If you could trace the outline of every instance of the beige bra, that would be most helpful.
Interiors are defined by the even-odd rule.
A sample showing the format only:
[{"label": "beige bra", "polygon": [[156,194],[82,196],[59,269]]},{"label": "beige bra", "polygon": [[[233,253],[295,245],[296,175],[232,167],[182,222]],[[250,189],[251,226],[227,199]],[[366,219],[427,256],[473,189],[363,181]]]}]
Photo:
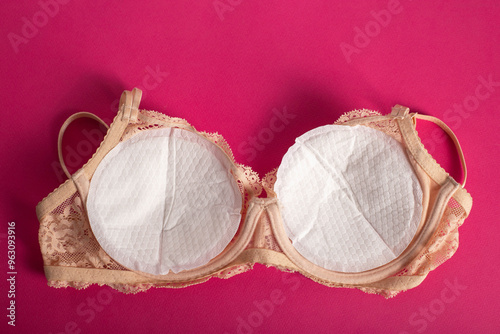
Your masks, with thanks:
[{"label": "beige bra", "polygon": [[[68,179],[38,204],[37,215],[40,222],[39,239],[48,286],[84,288],[92,284],[107,285],[124,292],[145,291],[152,287],[183,287],[204,282],[213,277],[228,278],[251,269],[255,262],[284,271],[298,272],[321,284],[333,287],[349,287],[390,297],[420,284],[429,272],[451,257],[458,247],[458,228],[471,211],[472,199],[465,189],[466,167],[461,148],[453,132],[441,121],[433,117],[408,113],[410,109],[397,105],[388,116],[364,109],[343,114],[334,124],[319,127],[299,136],[285,155],[279,167],[270,172],[261,180],[251,168],[235,162],[229,146],[220,135],[197,131],[183,119],[169,117],[157,112],[138,109],[142,91],[136,88],[122,94],[119,110],[100,146],[89,161],[73,175],[69,174],[62,157],[62,136],[68,124],[78,117],[91,117],[103,123],[96,115],[78,112],[64,123],[59,135],[59,159]],[[464,177],[462,184],[457,183],[424,148],[415,129],[417,118],[434,122],[450,135],[460,155]]]}]

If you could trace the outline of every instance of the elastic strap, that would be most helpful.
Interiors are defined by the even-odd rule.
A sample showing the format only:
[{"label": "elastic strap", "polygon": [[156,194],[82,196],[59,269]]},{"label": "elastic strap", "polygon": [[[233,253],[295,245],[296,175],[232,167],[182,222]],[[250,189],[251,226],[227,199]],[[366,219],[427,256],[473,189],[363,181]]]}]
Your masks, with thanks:
[{"label": "elastic strap", "polygon": [[109,127],[103,120],[94,114],[87,112],[78,112],[68,117],[61,127],[58,137],[58,153],[59,161],[64,172],[68,178],[71,178],[71,175],[68,170],[66,166],[63,158],[62,149],[62,140],[65,132],[67,128],[71,123],[77,119],[82,118],[89,118],[93,119],[97,121],[103,125],[109,130]]},{"label": "elastic strap", "polygon": [[466,164],[463,152],[459,142],[455,134],[444,122],[437,118],[432,116],[416,114],[413,116],[418,119],[426,120],[434,123],[447,133],[452,140],[457,150],[460,159],[463,172],[463,176],[462,187],[466,187],[465,186],[467,175],[467,171]]}]

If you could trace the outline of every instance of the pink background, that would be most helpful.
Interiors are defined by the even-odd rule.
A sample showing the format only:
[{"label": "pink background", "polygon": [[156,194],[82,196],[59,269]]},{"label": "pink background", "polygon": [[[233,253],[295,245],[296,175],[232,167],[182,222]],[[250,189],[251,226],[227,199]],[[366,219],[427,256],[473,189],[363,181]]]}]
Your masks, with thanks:
[{"label": "pink background", "polygon": [[[422,333],[499,332],[499,254],[498,155],[500,90],[499,31],[500,4],[495,1],[407,1],[361,1],[342,4],[331,1],[251,1],[241,0],[151,1],[141,6],[138,1],[67,1],[63,4],[44,8],[38,1],[2,1],[0,87],[3,115],[1,125],[1,186],[0,277],[6,277],[6,244],[7,222],[16,221],[17,253],[16,328],[7,327],[7,280],[1,279],[0,331],[48,333],[72,332],[91,333],[122,332],[182,333],[293,332]],[[60,126],[68,115],[84,109],[110,121],[115,114],[120,92],[137,86],[144,89],[142,107],[187,119],[199,130],[220,132],[232,147],[237,161],[252,166],[261,176],[278,165],[294,138],[315,127],[334,122],[341,113],[358,108],[371,108],[387,114],[396,102],[445,120],[460,138],[469,168],[467,188],[475,200],[471,214],[460,229],[460,247],[454,257],[428,276],[420,286],[389,300],[355,290],[327,288],[297,274],[289,276],[257,264],[254,270],[227,280],[214,279],[200,285],[178,290],[156,289],[134,295],[114,294],[110,288],[94,286],[82,291],[50,288],[46,285],[37,236],[36,204],[64,180],[57,167],[56,137]],[[427,147],[453,176],[462,177],[455,153],[427,124],[418,126]],[[253,156],[249,148],[250,137],[262,136],[262,129],[269,128],[274,108],[287,111],[295,117]],[[80,147],[70,169],[74,172],[87,156],[81,131],[97,128],[93,121],[77,122],[65,140],[65,149]],[[273,290],[280,290],[285,301],[264,314],[256,305],[271,298]],[[458,284],[461,288],[450,303],[443,303],[441,294],[448,284]],[[481,83],[482,79],[494,81],[488,91]],[[96,310],[91,309],[92,300],[97,300]]]}]

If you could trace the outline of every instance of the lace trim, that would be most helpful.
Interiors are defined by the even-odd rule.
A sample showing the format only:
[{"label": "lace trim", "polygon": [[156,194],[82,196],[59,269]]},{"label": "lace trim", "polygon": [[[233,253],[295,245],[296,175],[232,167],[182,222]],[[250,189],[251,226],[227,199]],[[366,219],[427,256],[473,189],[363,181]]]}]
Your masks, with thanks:
[{"label": "lace trim", "polygon": [[346,112],[339,117],[334,123],[335,124],[341,124],[356,118],[361,118],[373,116],[381,116],[381,114],[377,111],[366,109],[357,109],[350,111]]},{"label": "lace trim", "polygon": [[433,270],[453,256],[457,249],[459,244],[458,229],[463,223],[466,217],[466,211],[459,205],[457,201],[451,198],[436,231],[424,252],[423,252],[416,258],[404,269],[394,276],[424,275]]},{"label": "lace trim", "polygon": [[249,263],[247,264],[243,264],[231,267],[209,277],[206,277],[189,282],[175,283],[151,283],[127,284],[89,283],[69,281],[48,281],[48,286],[55,288],[64,288],[71,287],[80,290],[85,289],[94,284],[101,286],[108,286],[116,290],[126,294],[135,294],[140,292],[144,292],[152,288],[182,288],[203,283],[214,277],[222,279],[227,279],[239,274],[246,272],[253,269],[253,264]]},{"label": "lace trim", "polygon": [[274,191],[274,185],[277,179],[277,174],[278,168],[275,168],[267,173],[262,180],[262,185],[264,189],[269,197],[275,197],[277,196],[275,192]]},{"label": "lace trim", "polygon": [[[378,119],[371,122],[369,121],[362,124],[364,125],[381,131],[392,137],[402,143],[403,139],[396,120],[394,119],[386,119],[382,120]],[[361,109],[355,110],[342,114],[339,118],[334,124],[342,124],[350,121],[354,119],[364,118],[374,116],[382,116],[379,112],[371,110],[365,109]]]}]

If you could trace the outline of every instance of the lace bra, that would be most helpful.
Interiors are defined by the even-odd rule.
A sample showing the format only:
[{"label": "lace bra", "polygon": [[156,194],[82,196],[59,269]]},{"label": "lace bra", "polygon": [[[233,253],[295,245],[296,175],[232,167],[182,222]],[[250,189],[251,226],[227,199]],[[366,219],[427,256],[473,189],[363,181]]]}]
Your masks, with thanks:
[{"label": "lace bra", "polygon": [[[39,239],[48,286],[84,288],[92,284],[107,285],[124,292],[144,291],[152,287],[182,287],[204,282],[213,277],[228,278],[251,269],[255,263],[299,273],[319,283],[333,287],[349,287],[389,297],[420,284],[429,272],[451,257],[458,247],[458,228],[470,212],[472,199],[465,189],[466,168],[461,148],[453,132],[437,118],[409,113],[410,109],[397,105],[388,116],[367,110],[356,110],[343,115],[333,124],[316,128],[299,137],[284,156],[281,165],[261,179],[249,167],[236,163],[229,147],[220,135],[198,132],[183,119],[169,117],[153,111],[138,110],[142,91],[136,89],[122,93],[119,110],[100,146],[89,161],[73,175],[69,174],[62,157],[61,143],[65,128],[77,117],[91,117],[103,123],[96,115],[78,112],[64,123],[59,135],[59,159],[68,179],[38,204],[37,215],[40,222]],[[435,122],[453,139],[462,163],[464,180],[461,185],[445,172],[423,146],[415,129],[417,118]]]}]

